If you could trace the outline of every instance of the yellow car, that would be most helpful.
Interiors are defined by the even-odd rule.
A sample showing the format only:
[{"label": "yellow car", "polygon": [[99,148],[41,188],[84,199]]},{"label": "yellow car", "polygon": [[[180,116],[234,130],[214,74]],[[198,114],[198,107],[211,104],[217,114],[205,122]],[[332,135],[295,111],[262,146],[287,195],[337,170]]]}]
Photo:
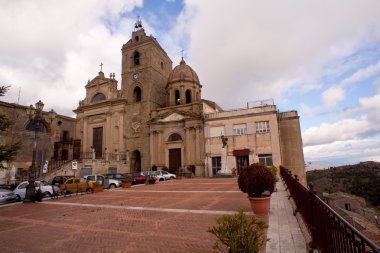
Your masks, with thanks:
[{"label": "yellow car", "polygon": [[94,187],[92,182],[87,182],[83,179],[79,178],[69,178],[62,184],[60,186],[61,191],[65,193],[66,194],[74,193],[87,192],[91,192]]}]

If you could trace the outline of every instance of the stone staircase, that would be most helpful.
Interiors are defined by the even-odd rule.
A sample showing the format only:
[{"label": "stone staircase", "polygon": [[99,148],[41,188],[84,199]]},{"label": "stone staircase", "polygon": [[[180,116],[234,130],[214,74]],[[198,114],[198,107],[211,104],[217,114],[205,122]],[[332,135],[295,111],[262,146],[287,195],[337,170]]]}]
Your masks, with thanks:
[{"label": "stone staircase", "polygon": [[71,167],[72,165],[72,161],[70,160],[68,160],[58,166],[54,167],[54,169],[49,170],[49,171],[36,179],[37,180],[44,180],[50,183],[55,176],[69,175],[75,176],[75,171],[73,171]]}]

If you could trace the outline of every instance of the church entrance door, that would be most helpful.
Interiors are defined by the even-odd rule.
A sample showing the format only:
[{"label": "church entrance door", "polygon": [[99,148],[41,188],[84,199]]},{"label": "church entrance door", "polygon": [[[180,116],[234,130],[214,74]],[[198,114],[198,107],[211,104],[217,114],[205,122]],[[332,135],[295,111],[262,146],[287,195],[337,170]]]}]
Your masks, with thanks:
[{"label": "church entrance door", "polygon": [[131,172],[140,172],[141,170],[141,155],[140,151],[136,150],[132,152],[131,163],[131,168],[130,166]]},{"label": "church entrance door", "polygon": [[169,149],[169,172],[172,173],[177,174],[178,171],[181,166],[181,148],[177,148],[173,149]]},{"label": "church entrance door", "polygon": [[98,158],[102,158],[102,149],[103,131],[103,127],[96,127],[98,128],[93,128],[93,145],[92,145],[95,151],[95,156],[98,160]]}]

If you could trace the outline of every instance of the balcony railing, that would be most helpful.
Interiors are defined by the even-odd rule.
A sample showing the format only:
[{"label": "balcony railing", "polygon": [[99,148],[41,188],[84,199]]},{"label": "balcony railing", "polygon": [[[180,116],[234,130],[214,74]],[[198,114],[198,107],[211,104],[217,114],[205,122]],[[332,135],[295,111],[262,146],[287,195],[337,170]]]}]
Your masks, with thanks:
[{"label": "balcony railing", "polygon": [[296,207],[295,213],[299,211],[312,237],[311,247],[317,249],[322,253],[338,253],[342,252],[365,253],[380,253],[380,248],[344,219],[316,195],[312,185],[309,185],[309,189],[306,189],[303,185],[298,182],[297,176],[293,176],[289,170],[282,166],[280,166],[280,173],[295,203]]}]

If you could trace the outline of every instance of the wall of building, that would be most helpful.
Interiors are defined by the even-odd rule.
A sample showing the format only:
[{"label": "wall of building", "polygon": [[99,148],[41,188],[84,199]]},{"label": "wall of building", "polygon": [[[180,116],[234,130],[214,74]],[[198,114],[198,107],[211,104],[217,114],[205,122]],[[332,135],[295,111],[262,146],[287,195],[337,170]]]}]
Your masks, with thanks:
[{"label": "wall of building", "polygon": [[[18,174],[18,178],[27,178],[27,171],[32,164],[33,145],[35,136],[35,131],[27,131],[26,128],[29,122],[29,118],[26,113],[27,106],[17,105],[19,104],[8,103],[0,101],[0,111],[8,116],[9,119],[13,122],[12,126],[5,131],[0,133],[0,142],[2,145],[19,141],[22,143],[21,147],[16,157],[13,161],[6,165],[7,169],[15,168],[15,173]],[[55,119],[50,123],[47,112],[44,112],[43,115],[48,131],[47,133],[37,132],[37,153],[36,161],[37,173],[41,173],[42,169],[40,165],[43,161],[40,159],[51,161],[54,154],[54,143],[59,142],[62,138],[65,130],[70,136],[74,137],[75,119],[61,115],[57,115]],[[42,151],[45,155],[41,155]]]},{"label": "wall of building", "polygon": [[296,111],[292,111],[288,112],[283,112],[278,114],[278,121],[280,137],[282,164],[301,180],[299,181],[306,186],[307,184],[303,151],[303,147],[300,126],[299,117]]},{"label": "wall of building", "polygon": [[[233,168],[237,168],[237,163],[236,154],[241,151],[249,150],[248,156],[249,158],[248,165],[259,161],[259,155],[270,154],[272,157],[273,165],[277,167],[281,164],[281,155],[279,141],[277,119],[277,112],[275,106],[262,106],[264,107],[251,108],[208,114],[205,117],[206,166],[209,174],[212,177],[212,157],[218,157],[226,153],[226,166],[229,174]],[[269,132],[261,133],[256,132],[255,122],[269,121]],[[246,125],[246,132],[242,134],[234,133],[234,126],[239,125]],[[227,145],[225,151],[222,147],[221,135],[228,137]],[[213,131],[215,128],[217,132]]]}]

